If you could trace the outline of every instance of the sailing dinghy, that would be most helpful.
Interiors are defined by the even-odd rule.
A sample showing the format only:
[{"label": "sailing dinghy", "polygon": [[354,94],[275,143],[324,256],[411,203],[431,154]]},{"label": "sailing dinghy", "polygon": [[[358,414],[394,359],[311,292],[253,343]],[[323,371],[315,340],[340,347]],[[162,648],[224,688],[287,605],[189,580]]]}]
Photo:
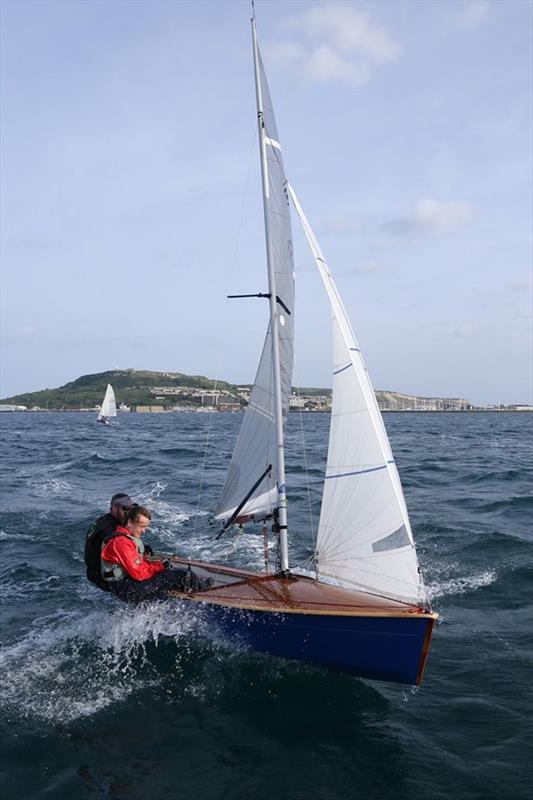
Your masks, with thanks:
[{"label": "sailing dinghy", "polygon": [[[278,541],[279,567],[275,573],[261,573],[175,557],[175,564],[189,564],[200,576],[213,579],[212,589],[192,594],[170,593],[184,602],[202,605],[210,621],[215,621],[230,639],[259,651],[346,671],[362,677],[411,684],[421,683],[436,615],[432,613],[424,587],[398,472],[366,367],[334,280],[294,191],[287,182],[270,94],[252,20],[252,29],[269,289],[268,294],[270,318],[253,388],[215,516],[222,526],[219,536],[233,524],[242,525],[250,521],[270,520]],[[294,276],[289,202],[291,198],[302,224],[330,300],[333,329],[333,387],[331,425],[322,504],[314,557],[315,576],[290,572],[288,543],[287,487],[284,462],[284,432],[291,389],[293,350]]]},{"label": "sailing dinghy", "polygon": [[117,415],[115,394],[111,384],[108,384],[104,398],[96,421],[100,423],[108,425],[110,417],[116,417]]}]

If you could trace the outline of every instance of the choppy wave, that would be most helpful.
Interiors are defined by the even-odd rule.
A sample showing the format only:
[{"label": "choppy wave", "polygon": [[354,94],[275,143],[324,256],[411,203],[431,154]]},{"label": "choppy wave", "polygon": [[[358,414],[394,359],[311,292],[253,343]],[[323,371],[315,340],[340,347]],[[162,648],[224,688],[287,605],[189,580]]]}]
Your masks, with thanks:
[{"label": "choppy wave", "polygon": [[11,604],[15,599],[20,602],[31,603],[38,601],[38,595],[49,597],[51,593],[62,591],[64,587],[62,579],[58,575],[23,564],[16,567],[5,570],[2,575],[2,590],[0,594],[0,605]]},{"label": "choppy wave", "polygon": [[[138,607],[103,608],[84,614],[61,611],[39,620],[15,643],[4,648],[0,657],[0,667],[3,676],[0,703],[6,713],[39,718],[56,723],[67,723],[80,718],[90,716],[141,691],[150,685],[157,686],[161,678],[149,652],[150,647],[165,647],[171,661],[171,670],[179,679],[183,655],[190,652],[190,637],[201,631],[204,637],[208,632],[200,609],[187,609],[183,614],[178,603],[154,603]],[[213,629],[210,641],[215,645],[219,641]],[[169,641],[173,645],[169,654]]]},{"label": "choppy wave", "polygon": [[73,491],[73,485],[64,479],[54,478],[43,482],[34,484],[34,493],[40,497],[46,497],[51,494],[54,495],[66,495]]},{"label": "choppy wave", "polygon": [[533,512],[533,494],[527,494],[529,495],[509,496],[502,499],[480,504],[479,510],[485,512],[498,512],[511,510]]},{"label": "choppy wave", "polygon": [[0,528],[0,540],[13,540],[17,541],[20,540],[32,540],[36,537],[34,535],[22,533],[18,531],[12,532],[8,532]]}]

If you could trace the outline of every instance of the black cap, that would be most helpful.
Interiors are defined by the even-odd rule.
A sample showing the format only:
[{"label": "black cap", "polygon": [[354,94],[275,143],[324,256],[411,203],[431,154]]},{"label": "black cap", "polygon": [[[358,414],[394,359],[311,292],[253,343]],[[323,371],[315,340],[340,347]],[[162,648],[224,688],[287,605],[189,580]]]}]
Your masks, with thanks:
[{"label": "black cap", "polygon": [[120,508],[128,509],[136,505],[137,505],[128,494],[124,493],[117,493],[112,496],[110,503],[111,507],[115,505],[122,507]]}]

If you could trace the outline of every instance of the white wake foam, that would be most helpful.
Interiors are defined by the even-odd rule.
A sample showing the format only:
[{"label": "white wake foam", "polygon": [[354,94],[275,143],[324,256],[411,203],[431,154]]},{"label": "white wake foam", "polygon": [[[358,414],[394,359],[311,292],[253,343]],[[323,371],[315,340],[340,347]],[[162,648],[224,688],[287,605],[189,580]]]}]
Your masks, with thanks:
[{"label": "white wake foam", "polygon": [[[156,603],[141,607],[120,606],[86,613],[61,611],[36,621],[32,629],[16,642],[3,648],[0,658],[0,672],[2,684],[0,703],[7,713],[28,718],[40,718],[53,723],[67,723],[79,718],[90,716],[162,680],[157,668],[147,657],[147,646],[151,643],[158,645],[163,637],[169,637],[182,645],[173,651],[174,669],[179,674],[181,653],[188,650],[188,642],[192,634],[204,628],[200,609],[183,609],[173,603]],[[217,642],[217,636],[213,632],[212,641]]]},{"label": "white wake foam", "polygon": [[447,580],[437,581],[430,583],[426,586],[429,595],[432,600],[441,597],[451,595],[458,596],[494,583],[496,579],[496,572],[492,570],[488,570],[476,575],[452,578]]}]

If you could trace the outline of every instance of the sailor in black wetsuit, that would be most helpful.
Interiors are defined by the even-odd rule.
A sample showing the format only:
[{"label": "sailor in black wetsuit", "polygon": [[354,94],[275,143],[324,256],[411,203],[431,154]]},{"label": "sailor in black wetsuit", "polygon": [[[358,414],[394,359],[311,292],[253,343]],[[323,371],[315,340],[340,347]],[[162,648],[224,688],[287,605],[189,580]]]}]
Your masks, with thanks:
[{"label": "sailor in black wetsuit", "polygon": [[[89,529],[86,539],[84,556],[87,573],[87,579],[92,583],[105,591],[110,591],[109,583],[104,580],[101,574],[101,550],[104,539],[114,533],[118,525],[125,525],[127,511],[134,506],[137,505],[127,493],[117,493],[112,496],[110,503],[110,511],[96,520]],[[146,545],[146,553],[151,552],[151,548]]]}]

